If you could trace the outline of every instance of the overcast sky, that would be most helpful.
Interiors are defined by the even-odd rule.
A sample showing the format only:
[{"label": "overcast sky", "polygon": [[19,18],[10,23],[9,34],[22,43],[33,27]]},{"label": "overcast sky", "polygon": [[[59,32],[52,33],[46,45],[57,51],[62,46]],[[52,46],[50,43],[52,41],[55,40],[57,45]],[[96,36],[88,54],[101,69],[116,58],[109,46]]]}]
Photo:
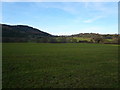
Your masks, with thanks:
[{"label": "overcast sky", "polygon": [[2,23],[13,25],[29,25],[33,27],[37,28],[43,31],[56,35],[67,35],[81,33],[100,33],[104,34],[109,33],[109,34],[114,33],[112,34],[118,33],[118,3],[116,2],[73,2],[75,3],[71,2],[3,2],[2,5]]}]

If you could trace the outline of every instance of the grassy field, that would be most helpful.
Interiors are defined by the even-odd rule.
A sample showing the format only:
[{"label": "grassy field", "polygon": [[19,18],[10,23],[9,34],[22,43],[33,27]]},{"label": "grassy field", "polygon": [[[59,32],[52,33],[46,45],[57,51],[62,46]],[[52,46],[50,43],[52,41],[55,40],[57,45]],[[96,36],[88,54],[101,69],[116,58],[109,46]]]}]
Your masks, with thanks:
[{"label": "grassy field", "polygon": [[79,37],[74,37],[74,39],[76,39],[78,41],[85,41],[83,40],[90,41],[91,39],[92,38],[87,38]]},{"label": "grassy field", "polygon": [[117,88],[118,86],[118,47],[117,45],[101,44],[90,44],[70,43],[58,44],[32,43],[3,43],[3,55],[2,59],[3,69],[3,77],[2,75],[3,83],[3,88],[43,88],[47,87],[56,88]]}]

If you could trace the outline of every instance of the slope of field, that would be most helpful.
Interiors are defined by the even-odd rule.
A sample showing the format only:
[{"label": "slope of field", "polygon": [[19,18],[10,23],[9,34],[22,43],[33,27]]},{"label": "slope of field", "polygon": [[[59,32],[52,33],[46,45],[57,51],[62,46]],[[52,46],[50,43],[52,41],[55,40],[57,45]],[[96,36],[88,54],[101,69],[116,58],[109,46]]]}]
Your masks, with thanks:
[{"label": "slope of field", "polygon": [[3,43],[3,58],[2,56],[3,62],[2,60],[3,66],[3,77],[2,75],[3,81],[3,88],[43,88],[47,87],[56,88],[92,88],[90,87],[98,88],[102,87],[103,88],[117,88],[118,86],[118,46],[116,45],[93,44],[84,44],[74,43],[56,44],[32,43]]}]

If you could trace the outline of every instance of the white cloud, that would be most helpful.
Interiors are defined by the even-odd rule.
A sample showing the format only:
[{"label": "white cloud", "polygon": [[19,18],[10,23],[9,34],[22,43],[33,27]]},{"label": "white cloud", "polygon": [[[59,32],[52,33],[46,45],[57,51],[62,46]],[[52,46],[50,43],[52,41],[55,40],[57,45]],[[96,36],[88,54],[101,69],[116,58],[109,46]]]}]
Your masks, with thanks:
[{"label": "white cloud", "polygon": [[[97,20],[102,18],[110,16],[110,15],[114,15],[114,17],[117,17],[118,14],[118,6],[117,6],[117,3],[114,3],[114,5],[113,6],[112,5],[110,6],[105,3],[102,2],[95,2],[95,3],[85,2],[85,5],[84,6],[85,6],[85,8],[87,8],[87,10],[91,10],[92,11],[93,9],[94,13],[90,13],[93,14],[94,18],[88,19],[88,20],[85,20],[83,21],[84,23],[91,23]],[[115,4],[116,4],[116,5]],[[115,5],[115,6],[114,5]],[[113,6],[114,6],[114,7]],[[95,12],[96,11],[96,12]],[[99,15],[99,16],[98,16]]]},{"label": "white cloud", "polygon": [[74,3],[63,3],[57,4],[59,3],[54,4],[54,2],[52,3],[39,3],[38,2],[34,3],[35,5],[33,6],[36,6],[39,10],[39,6],[41,9],[41,7],[46,8],[54,8],[67,12],[71,14],[78,14],[80,12],[78,7],[80,6],[80,3],[72,4]]},{"label": "white cloud", "polygon": [[113,3],[116,4],[116,7],[106,5],[106,3],[98,2],[94,3],[92,3],[92,8],[95,10],[99,11],[103,14],[105,15],[114,14],[116,13],[116,15],[118,11],[117,8],[118,10],[117,3]]},{"label": "white cloud", "polygon": [[89,2],[85,2],[85,8],[88,8],[89,4]]},{"label": "white cloud", "polygon": [[91,23],[99,19],[103,18],[103,16],[98,16],[91,19],[85,20],[82,22],[87,23]]},{"label": "white cloud", "polygon": [[75,23],[79,23],[82,22],[82,18],[80,17],[75,18],[74,20],[71,20]]}]

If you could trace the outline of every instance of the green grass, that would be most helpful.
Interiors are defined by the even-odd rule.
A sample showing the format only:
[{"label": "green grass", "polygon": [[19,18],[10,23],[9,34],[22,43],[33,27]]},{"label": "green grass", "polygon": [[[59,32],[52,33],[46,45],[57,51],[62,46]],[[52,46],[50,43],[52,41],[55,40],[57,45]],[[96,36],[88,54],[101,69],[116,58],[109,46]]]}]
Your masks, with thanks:
[{"label": "green grass", "polygon": [[106,39],[106,40],[111,42],[112,41],[114,40],[112,39]]},{"label": "green grass", "polygon": [[43,88],[47,87],[58,88],[110,88],[117,88],[118,86],[118,46],[113,45],[97,44],[90,44],[70,43],[58,44],[32,43],[3,43],[3,58],[2,56],[3,71],[2,69],[3,74],[2,79],[3,77],[3,88]]}]

